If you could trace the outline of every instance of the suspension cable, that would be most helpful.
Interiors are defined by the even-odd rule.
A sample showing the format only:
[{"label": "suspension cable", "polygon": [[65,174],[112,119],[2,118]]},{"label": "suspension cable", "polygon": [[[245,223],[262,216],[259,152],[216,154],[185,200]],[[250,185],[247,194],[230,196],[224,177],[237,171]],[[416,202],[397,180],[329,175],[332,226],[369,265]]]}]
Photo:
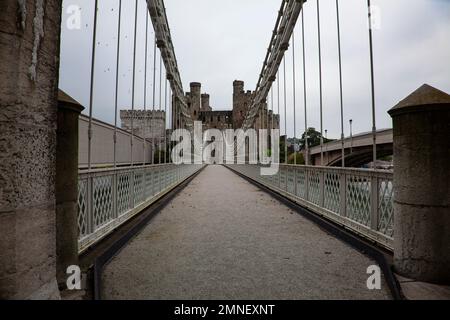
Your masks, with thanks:
[{"label": "suspension cable", "polygon": [[302,35],[303,65],[303,72],[304,98],[304,102],[305,134],[305,164],[309,166],[309,147],[308,134],[307,101],[307,92],[306,71],[306,62],[305,41],[305,37],[304,16],[304,10],[301,11],[302,29]]},{"label": "suspension cable", "polygon": [[117,136],[118,114],[118,99],[119,81],[119,77],[120,55],[120,47],[121,25],[122,2],[123,0],[119,0],[118,20],[117,39],[116,65],[115,88],[115,104],[114,102],[115,108],[114,127],[113,142],[114,152],[113,156],[114,160],[114,168],[118,167],[117,166]]},{"label": "suspension cable", "polygon": [[[162,56],[160,53],[159,75],[159,104],[158,109],[160,115],[161,111],[162,107],[161,108],[162,102]],[[158,146],[159,144],[158,151],[158,164],[161,164],[161,138],[162,137],[158,136]],[[159,122],[159,117],[158,120]]]},{"label": "suspension cable", "polygon": [[131,166],[135,165],[134,164],[133,154],[134,134],[134,121],[135,113],[134,115],[135,105],[135,89],[136,67],[136,58],[137,36],[137,28],[138,6],[138,0],[136,0],[135,5],[135,17],[134,36],[133,57],[133,61],[132,82],[132,110],[131,115],[132,113],[131,120]]},{"label": "suspension cable", "polygon": [[341,164],[344,169],[345,166],[345,145],[344,138],[345,140],[344,127],[344,114],[343,93],[343,89],[342,66],[341,46],[340,25],[339,4],[339,0],[336,0],[337,27],[338,48],[339,66],[339,72],[340,94],[340,104],[341,126],[341,157],[342,159]]},{"label": "suspension cable", "polygon": [[319,0],[317,0],[317,16],[318,38],[318,47],[319,69],[319,84],[320,106],[320,146],[321,162],[321,166],[325,165],[324,164],[323,143],[323,98],[322,75],[322,68],[321,45],[321,40],[320,17],[320,9]]},{"label": "suspension cable", "polygon": [[[166,78],[165,80],[164,99],[164,164],[168,163],[167,162],[167,133],[166,129],[167,125],[167,84],[168,80]],[[164,73],[167,75],[167,72]]]},{"label": "suspension cable", "polygon": [[95,63],[96,47],[97,25],[98,0],[95,0],[94,7],[93,36],[92,49],[91,68],[90,87],[89,114],[88,137],[88,169],[91,170],[91,165],[92,133],[93,135],[92,128],[93,104],[94,87],[95,71]]},{"label": "suspension cable", "polygon": [[284,118],[285,136],[285,164],[287,164],[288,152],[287,144],[288,142],[287,123],[287,100],[286,81],[286,64],[285,57],[283,57],[283,70],[284,86],[283,84],[284,90],[284,112],[285,120]]},{"label": "suspension cable", "polygon": [[277,106],[278,124],[278,129],[280,129],[280,88],[279,73],[280,73],[278,70],[277,75]]},{"label": "suspension cable", "polygon": [[375,168],[377,157],[377,149],[376,142],[377,144],[376,121],[376,117],[375,94],[374,65],[373,52],[373,48],[372,25],[372,21],[371,4],[370,0],[367,0],[368,11],[369,33],[370,58],[371,78],[371,92],[372,114],[372,124],[373,146],[373,168]]},{"label": "suspension cable", "polygon": [[272,85],[271,90],[271,111],[272,111],[270,115],[271,117],[271,122],[270,129],[272,130],[274,127],[274,91],[273,93],[274,89]]},{"label": "suspension cable", "polygon": [[155,111],[156,81],[156,56],[157,52],[156,37],[156,32],[155,34],[154,44],[153,61],[153,73],[152,102],[152,106],[151,127],[151,150],[152,148],[151,157],[151,162],[152,166],[154,164],[155,150],[154,128],[154,115]]},{"label": "suspension cable", "polygon": [[144,141],[143,148],[143,165],[147,164],[146,163],[146,150],[147,138],[146,140],[147,132],[147,124],[146,126],[147,118],[147,113],[146,115],[147,107],[147,82],[148,60],[148,29],[149,15],[147,10],[146,9],[146,14],[145,35],[145,54],[144,69],[145,67],[144,74],[144,124],[143,137]]},{"label": "suspension cable", "polygon": [[296,83],[295,79],[296,75],[295,66],[295,33],[293,30],[292,37],[292,48],[293,68],[293,110],[294,116],[293,114],[294,122],[294,165],[297,165],[297,160],[295,147],[296,139]]}]

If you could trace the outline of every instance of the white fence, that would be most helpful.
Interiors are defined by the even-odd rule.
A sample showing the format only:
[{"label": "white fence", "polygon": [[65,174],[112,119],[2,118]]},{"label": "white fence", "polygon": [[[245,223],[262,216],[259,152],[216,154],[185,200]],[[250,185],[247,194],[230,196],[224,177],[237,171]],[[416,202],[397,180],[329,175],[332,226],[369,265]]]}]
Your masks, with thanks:
[{"label": "white fence", "polygon": [[271,176],[260,176],[260,165],[227,165],[232,169],[254,180],[321,215],[391,250],[393,249],[393,187],[392,182],[393,176],[392,172],[373,170],[354,169],[307,166],[281,165],[278,174]]},{"label": "white fence", "polygon": [[79,173],[78,198],[79,253],[83,251],[122,224],[140,212],[182,182],[201,169],[203,165],[184,165],[164,164],[158,165],[110,169],[100,169]]}]

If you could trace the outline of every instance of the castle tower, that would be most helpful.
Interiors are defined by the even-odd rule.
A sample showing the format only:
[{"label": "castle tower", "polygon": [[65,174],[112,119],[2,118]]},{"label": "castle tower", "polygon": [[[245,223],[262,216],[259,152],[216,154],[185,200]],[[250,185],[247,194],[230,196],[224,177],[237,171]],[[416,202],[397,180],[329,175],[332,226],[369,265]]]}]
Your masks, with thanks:
[{"label": "castle tower", "polygon": [[205,93],[206,94],[201,94],[201,111],[212,111],[212,108],[210,106],[210,95]]},{"label": "castle tower", "polygon": [[196,120],[198,119],[201,108],[201,83],[197,82],[194,82],[190,83],[190,91],[189,95],[188,104],[190,111],[192,119]]},{"label": "castle tower", "polygon": [[236,79],[233,83],[233,127],[236,129],[241,128],[247,112],[247,110],[251,103],[253,96],[251,91],[244,92],[244,82]]}]

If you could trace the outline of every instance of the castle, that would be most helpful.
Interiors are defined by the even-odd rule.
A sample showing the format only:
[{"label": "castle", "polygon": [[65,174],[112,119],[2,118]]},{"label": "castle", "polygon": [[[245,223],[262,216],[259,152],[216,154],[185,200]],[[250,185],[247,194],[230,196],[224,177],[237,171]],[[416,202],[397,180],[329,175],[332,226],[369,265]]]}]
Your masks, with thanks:
[{"label": "castle", "polygon": [[[210,95],[206,93],[201,93],[201,83],[197,82],[190,83],[190,91],[185,93],[188,109],[193,120],[202,122],[204,130],[211,129],[217,129],[221,130],[230,129],[240,129],[246,116],[247,110],[251,104],[255,93],[249,90],[245,91],[243,81],[237,80],[233,82],[233,105],[231,111],[214,111],[210,105]],[[164,111],[140,110],[120,110],[120,116],[122,125],[122,129],[129,131],[138,136],[140,136],[156,143],[163,141],[166,136],[166,115]],[[273,129],[279,129],[280,121],[279,115],[273,114],[272,110],[268,110],[267,103],[264,103],[261,109],[255,119],[254,129],[266,129],[269,127]],[[172,113],[174,128],[184,128],[184,123],[175,115],[179,115],[179,111],[175,105]]]},{"label": "castle", "polygon": [[[233,105],[231,111],[214,111],[210,105],[210,95],[206,93],[201,93],[201,83],[195,82],[190,83],[190,91],[185,94],[186,99],[191,118],[195,121],[201,121],[203,125],[204,130],[216,128],[220,130],[229,129],[237,129],[241,128],[248,109],[252,102],[254,96],[254,92],[244,90],[244,82],[236,79],[233,83]],[[279,115],[274,114],[268,107],[266,102],[255,119],[255,129],[267,129],[267,121],[269,121],[269,127],[275,129],[279,129]],[[183,127],[179,119],[174,119],[174,123],[176,123],[176,127]]]}]

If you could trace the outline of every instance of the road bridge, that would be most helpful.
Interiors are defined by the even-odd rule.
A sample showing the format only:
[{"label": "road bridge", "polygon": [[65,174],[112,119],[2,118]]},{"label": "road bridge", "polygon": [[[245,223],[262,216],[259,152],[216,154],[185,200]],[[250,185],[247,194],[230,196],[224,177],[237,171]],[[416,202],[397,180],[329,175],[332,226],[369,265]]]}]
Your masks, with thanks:
[{"label": "road bridge", "polygon": [[[314,165],[334,166],[338,167],[342,166],[342,146],[344,149],[344,162],[347,167],[360,167],[373,161],[373,134],[371,132],[357,134],[351,137],[346,137],[342,143],[340,140],[324,143],[322,147],[318,146],[309,149],[310,162]],[[393,130],[390,129],[377,130],[376,137],[377,157],[380,158],[393,155]],[[324,155],[324,164],[321,163],[321,151]]]}]

